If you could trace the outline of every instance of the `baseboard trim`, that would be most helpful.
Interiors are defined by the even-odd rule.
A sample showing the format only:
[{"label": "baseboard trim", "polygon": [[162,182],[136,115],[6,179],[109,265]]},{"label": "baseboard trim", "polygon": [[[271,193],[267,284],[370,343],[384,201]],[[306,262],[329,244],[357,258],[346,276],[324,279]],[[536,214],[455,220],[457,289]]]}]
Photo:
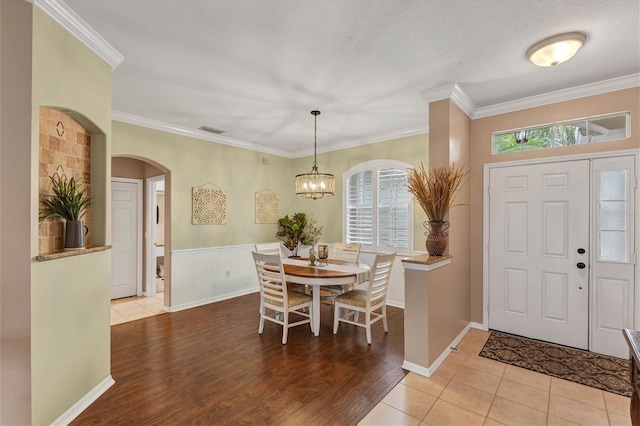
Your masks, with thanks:
[{"label": "baseboard trim", "polygon": [[391,301],[387,300],[387,305],[390,306],[402,309],[404,310],[405,308],[404,304],[402,303]]},{"label": "baseboard trim", "polygon": [[164,305],[163,308],[166,312],[170,312],[170,313],[192,308],[209,304],[216,302],[230,299],[242,296],[259,292],[259,289],[243,291],[222,295],[224,296],[208,298],[195,301],[179,305],[169,307]]},{"label": "baseboard trim", "polygon": [[471,322],[470,324],[471,328],[477,329],[485,331],[488,331],[488,327],[483,324],[484,323]]},{"label": "baseboard trim", "polygon": [[407,361],[405,360],[403,363],[402,368],[426,377],[430,377],[435,373],[437,369],[457,345],[464,337],[472,327],[472,323],[469,323],[459,334],[451,343],[432,364],[428,367],[421,366]]},{"label": "baseboard trim", "polygon": [[54,425],[63,425],[65,426],[69,424],[88,407],[94,402],[114,384],[115,382],[111,375],[109,375],[84,396],[73,405],[64,413],[51,424]]},{"label": "baseboard trim", "polygon": [[409,371],[426,377],[430,377],[432,373],[429,368],[426,368],[417,364],[409,362],[405,360],[404,359],[402,366],[402,368]]}]

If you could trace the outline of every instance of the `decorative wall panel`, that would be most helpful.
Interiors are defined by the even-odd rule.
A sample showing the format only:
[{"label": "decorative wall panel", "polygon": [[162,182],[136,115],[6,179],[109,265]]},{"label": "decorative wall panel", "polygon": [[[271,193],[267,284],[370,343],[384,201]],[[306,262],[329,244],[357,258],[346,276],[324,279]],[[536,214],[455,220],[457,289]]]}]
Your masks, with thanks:
[{"label": "decorative wall panel", "polygon": [[208,183],[197,187],[193,187],[192,191],[192,224],[226,224],[227,214],[227,201],[226,192],[213,184]]},{"label": "decorative wall panel", "polygon": [[255,222],[259,224],[276,224],[279,218],[279,195],[269,189],[255,193]]}]

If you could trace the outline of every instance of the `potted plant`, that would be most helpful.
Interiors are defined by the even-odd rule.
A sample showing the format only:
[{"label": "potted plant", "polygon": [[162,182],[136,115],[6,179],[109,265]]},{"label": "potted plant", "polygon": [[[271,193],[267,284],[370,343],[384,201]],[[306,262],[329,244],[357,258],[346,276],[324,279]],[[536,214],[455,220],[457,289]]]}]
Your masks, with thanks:
[{"label": "potted plant", "polygon": [[317,226],[317,223],[313,217],[308,219],[305,213],[295,213],[290,217],[287,215],[278,220],[278,230],[275,236],[282,241],[284,246],[292,253],[292,257],[298,257],[298,251],[301,246],[308,245],[312,245],[316,243],[322,231],[322,227]]},{"label": "potted plant", "polygon": [[315,262],[317,258],[317,255],[315,250],[315,246],[319,240],[323,230],[323,227],[318,225],[316,220],[311,216],[308,220],[304,230],[304,236],[301,244],[306,246],[310,246],[309,253],[309,260],[311,265],[315,265]]},{"label": "potted plant", "polygon": [[40,201],[41,207],[39,211],[39,222],[41,223],[48,218],[57,217],[61,218],[65,220],[65,230],[64,247],[73,249],[78,248],[85,248],[84,238],[88,230],[81,218],[83,217],[91,203],[91,199],[87,194],[87,189],[85,185],[73,177],[68,179],[64,173],[60,176],[56,171],[50,178],[52,186],[53,194],[42,194]]},{"label": "potted plant", "polygon": [[420,169],[409,169],[408,182],[408,190],[415,198],[429,219],[424,224],[427,236],[426,245],[427,250],[431,256],[441,256],[446,248],[448,231],[450,224],[445,220],[459,190],[470,173],[461,166],[452,165],[432,168],[428,171],[421,162]]}]

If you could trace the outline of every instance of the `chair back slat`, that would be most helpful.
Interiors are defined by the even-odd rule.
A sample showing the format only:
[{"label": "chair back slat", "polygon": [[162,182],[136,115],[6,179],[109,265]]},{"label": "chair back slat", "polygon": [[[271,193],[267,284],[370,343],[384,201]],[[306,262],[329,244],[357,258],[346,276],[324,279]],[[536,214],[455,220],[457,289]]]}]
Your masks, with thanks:
[{"label": "chair back slat", "polygon": [[257,272],[261,296],[267,304],[283,306],[287,306],[287,292],[286,281],[282,264],[282,260],[280,254],[263,254],[252,252]]},{"label": "chair back slat", "polygon": [[272,243],[265,243],[257,244],[255,245],[256,249],[256,252],[262,254],[276,254],[281,255],[281,243],[279,242],[274,242]]},{"label": "chair back slat", "polygon": [[334,243],[332,259],[341,260],[358,263],[359,259],[360,248],[361,248],[360,244],[348,244],[338,242]]},{"label": "chair back slat", "polygon": [[377,255],[370,272],[370,278],[368,286],[368,302],[375,306],[385,302],[391,272],[395,258],[396,252],[384,255]]}]

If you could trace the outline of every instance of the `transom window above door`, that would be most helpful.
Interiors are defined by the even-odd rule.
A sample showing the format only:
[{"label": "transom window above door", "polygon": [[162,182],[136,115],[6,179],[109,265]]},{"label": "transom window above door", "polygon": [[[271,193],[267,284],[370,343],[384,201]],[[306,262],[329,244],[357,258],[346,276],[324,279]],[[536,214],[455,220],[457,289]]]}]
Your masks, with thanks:
[{"label": "transom window above door", "polygon": [[493,138],[493,154],[500,154],[514,152],[535,150],[615,140],[628,138],[630,133],[629,122],[629,112],[610,115],[591,117],[539,126],[494,133]]},{"label": "transom window above door", "polygon": [[378,160],[360,164],[345,172],[343,180],[344,190],[343,210],[344,240],[348,243],[358,243],[365,249],[376,251],[388,249],[408,253],[412,247],[413,225],[413,202],[407,188],[408,169],[413,167],[409,164],[393,160]]}]

